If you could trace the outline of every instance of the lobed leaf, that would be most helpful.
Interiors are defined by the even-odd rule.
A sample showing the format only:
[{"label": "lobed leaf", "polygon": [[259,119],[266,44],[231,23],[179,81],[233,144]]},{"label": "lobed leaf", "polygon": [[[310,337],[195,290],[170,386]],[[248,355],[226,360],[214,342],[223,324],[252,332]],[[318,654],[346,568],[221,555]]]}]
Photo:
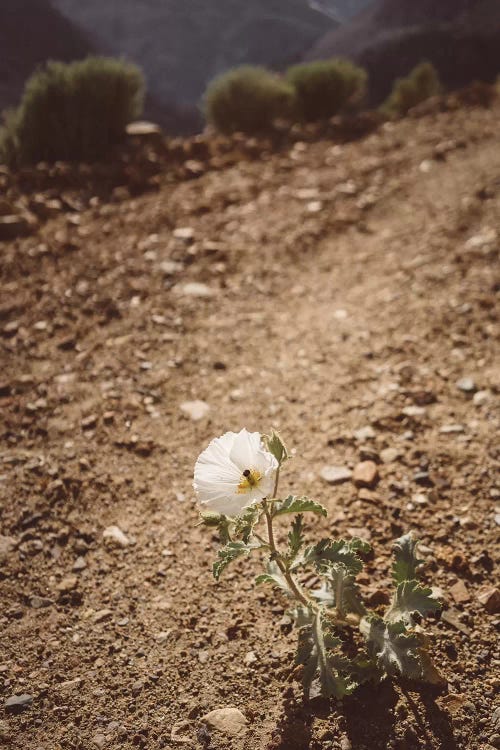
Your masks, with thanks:
[{"label": "lobed leaf", "polygon": [[290,458],[289,452],[284,442],[278,432],[272,430],[270,436],[264,436],[264,441],[268,450],[276,459],[280,466],[287,460]]},{"label": "lobed leaf", "polygon": [[288,596],[294,597],[294,593],[290,588],[288,583],[285,577],[274,560],[267,564],[267,572],[256,577],[255,582],[258,585],[266,583],[279,588]]},{"label": "lobed leaf", "polygon": [[226,544],[231,541],[231,532],[232,520],[225,516],[226,515],[209,512],[200,513],[200,521],[198,525],[203,525],[212,528],[217,528],[222,543]]},{"label": "lobed leaf", "polygon": [[441,606],[439,601],[432,597],[432,590],[423,586],[415,580],[401,582],[397,587],[392,604],[384,618],[388,622],[402,621],[407,625],[413,625],[413,619],[412,615],[416,612],[424,617],[428,614],[439,610]]},{"label": "lobed leaf", "polygon": [[392,571],[394,583],[398,584],[408,580],[415,580],[417,577],[417,568],[424,562],[417,557],[417,549],[418,541],[412,531],[396,540],[394,547],[394,559]]},{"label": "lobed leaf", "polygon": [[292,527],[288,535],[288,557],[289,561],[293,561],[300,551],[304,544],[303,523],[303,516],[299,513],[292,523]]},{"label": "lobed leaf", "polygon": [[309,511],[327,517],[327,510],[319,503],[306,497],[299,497],[290,495],[285,500],[275,503],[272,513],[273,517],[291,513],[301,513]]},{"label": "lobed leaf", "polygon": [[363,620],[361,624],[361,630],[367,639],[369,647],[376,659],[379,667],[390,676],[399,675],[414,679],[423,679],[423,671],[419,650],[421,643],[420,635],[412,631],[407,631],[404,623],[400,621],[387,623],[379,617],[374,616],[369,620]]},{"label": "lobed leaf", "polygon": [[242,539],[247,545],[251,537],[254,528],[257,524],[263,511],[261,506],[257,505],[252,505],[245,509],[242,514],[235,519],[234,534],[237,536],[241,536]]},{"label": "lobed leaf", "polygon": [[325,539],[314,545],[307,548],[298,563],[306,565],[313,564],[320,573],[324,563],[340,563],[344,565],[349,574],[354,575],[358,574],[363,569],[363,564],[357,552],[367,553],[371,548],[370,545],[362,540],[354,537],[351,541],[342,540],[333,540]]},{"label": "lobed leaf", "polygon": [[334,664],[334,656],[329,652],[341,645],[340,639],[333,635],[321,611],[313,613],[310,609],[311,615],[306,625],[300,628],[299,633],[296,663],[303,666],[302,678],[305,689],[308,693],[320,694],[325,697],[341,698],[354,690],[356,683],[336,670]]},{"label": "lobed leaf", "polygon": [[234,560],[244,555],[248,555],[252,550],[254,548],[240,541],[235,542],[230,542],[218,551],[218,558],[213,565],[213,574],[215,579],[219,580],[221,574],[226,567]]}]

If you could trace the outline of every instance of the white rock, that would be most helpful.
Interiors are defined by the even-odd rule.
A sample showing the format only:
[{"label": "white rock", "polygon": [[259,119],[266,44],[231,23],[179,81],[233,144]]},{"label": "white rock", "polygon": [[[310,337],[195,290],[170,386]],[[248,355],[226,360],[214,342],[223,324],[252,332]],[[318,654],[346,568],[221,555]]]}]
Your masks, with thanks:
[{"label": "white rock", "polygon": [[439,432],[442,434],[459,434],[465,432],[465,426],[458,424],[447,424],[449,425],[444,425],[440,428]]},{"label": "white rock", "polygon": [[353,434],[355,439],[361,442],[363,442],[367,440],[374,439],[376,436],[375,430],[369,425],[356,430]]},{"label": "white rock", "polygon": [[123,548],[129,546],[129,539],[124,533],[118,526],[113,525],[106,528],[103,532],[103,538],[106,544],[112,546],[122,547]]},{"label": "white rock", "polygon": [[190,282],[175,288],[183,295],[199,298],[208,298],[214,296],[215,290],[207,285],[202,283],[196,282]]},{"label": "white rock", "polygon": [[202,717],[201,720],[209,727],[229,736],[235,737],[244,733],[247,725],[247,720],[243,713],[238,709],[234,707],[227,707],[214,710]]},{"label": "white rock", "polygon": [[189,401],[181,403],[180,408],[183,413],[188,416],[191,420],[196,421],[203,419],[208,414],[210,410],[210,406],[206,402],[199,400]]},{"label": "white rock", "polygon": [[471,393],[475,391],[476,387],[475,383],[473,379],[469,377],[465,377],[456,381],[456,387],[463,392],[467,393]]},{"label": "white rock", "polygon": [[346,467],[342,466],[324,466],[320,472],[320,477],[326,482],[333,485],[340,484],[351,480],[352,476],[352,471]]},{"label": "white rock", "polygon": [[181,227],[174,230],[173,233],[174,238],[186,241],[193,241],[195,233],[193,227]]},{"label": "white rock", "polygon": [[424,407],[413,405],[409,405],[411,406],[404,407],[402,411],[403,415],[414,418],[422,416],[426,414],[426,410]]},{"label": "white rock", "polygon": [[477,406],[481,406],[486,404],[490,401],[492,396],[491,391],[487,390],[480,390],[475,393],[473,397],[473,403]]},{"label": "white rock", "polygon": [[390,448],[383,449],[380,453],[380,457],[384,464],[392,463],[396,461],[401,455],[400,451],[395,448],[388,447]]}]

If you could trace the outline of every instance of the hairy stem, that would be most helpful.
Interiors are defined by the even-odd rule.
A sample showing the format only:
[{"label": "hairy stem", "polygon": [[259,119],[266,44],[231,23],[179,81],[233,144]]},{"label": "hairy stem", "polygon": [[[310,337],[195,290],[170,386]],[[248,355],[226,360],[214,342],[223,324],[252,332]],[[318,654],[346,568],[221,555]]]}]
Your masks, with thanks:
[{"label": "hairy stem", "polygon": [[[285,578],[291,590],[299,601],[306,606],[312,606],[316,608],[314,602],[312,602],[300,588],[284,561],[276,545],[274,537],[274,532],[272,524],[272,519],[267,502],[264,500],[262,504],[267,524],[269,547],[271,551],[271,557],[277,564],[281,572]],[[275,495],[277,490],[278,476],[275,485]]]}]

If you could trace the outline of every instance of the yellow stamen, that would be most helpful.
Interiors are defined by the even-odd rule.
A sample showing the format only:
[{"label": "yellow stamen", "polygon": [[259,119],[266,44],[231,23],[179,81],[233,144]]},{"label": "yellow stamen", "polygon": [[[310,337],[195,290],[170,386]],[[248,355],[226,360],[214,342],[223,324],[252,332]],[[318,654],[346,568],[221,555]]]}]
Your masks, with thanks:
[{"label": "yellow stamen", "polygon": [[240,483],[238,485],[237,494],[244,494],[250,491],[257,486],[261,479],[263,475],[259,471],[255,469],[248,469],[243,472]]}]

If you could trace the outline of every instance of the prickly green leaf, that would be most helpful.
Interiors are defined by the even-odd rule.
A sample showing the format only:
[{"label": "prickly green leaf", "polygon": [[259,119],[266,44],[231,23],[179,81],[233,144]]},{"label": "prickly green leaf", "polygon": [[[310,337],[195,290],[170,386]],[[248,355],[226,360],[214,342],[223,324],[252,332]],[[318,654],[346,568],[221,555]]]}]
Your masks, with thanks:
[{"label": "prickly green leaf", "polygon": [[270,561],[267,567],[267,572],[256,577],[255,582],[258,585],[265,583],[280,588],[287,596],[293,597],[294,595],[285,577],[279,568],[275,561]]},{"label": "prickly green leaf", "polygon": [[424,562],[417,557],[417,548],[418,542],[411,532],[396,540],[393,551],[394,555],[394,559],[392,571],[394,583],[398,584],[406,580],[415,580],[417,577],[417,568]]},{"label": "prickly green leaf", "polygon": [[309,694],[311,687],[315,694],[320,694],[326,697],[332,697],[341,698],[354,690],[356,684],[336,671],[333,662],[334,654],[330,653],[332,649],[336,649],[341,645],[341,641],[332,634],[321,612],[317,611],[312,617],[312,622],[299,630],[299,636],[296,663],[303,666],[302,678],[305,689]]},{"label": "prickly green leaf", "polygon": [[364,619],[360,625],[361,631],[367,639],[369,648],[375,657],[380,668],[390,676],[401,675],[413,679],[422,679],[423,673],[419,651],[421,644],[421,638],[416,632],[407,630],[403,622],[387,623],[379,617],[374,616],[370,620]]},{"label": "prickly green leaf", "polygon": [[264,436],[265,443],[268,450],[277,460],[280,466],[287,460],[290,458],[289,452],[280,435],[274,429],[269,436]]},{"label": "prickly green leaf", "polygon": [[200,513],[200,521],[198,525],[203,525],[212,528],[217,528],[222,543],[225,544],[231,541],[231,530],[232,520],[225,516],[226,515],[209,512],[204,513]]},{"label": "prickly green leaf", "polygon": [[235,519],[234,535],[241,537],[244,542],[248,543],[255,527],[258,522],[263,511],[260,506],[252,505],[245,509],[242,514]]},{"label": "prickly green leaf", "polygon": [[338,540],[333,540],[325,539],[314,545],[307,548],[298,563],[305,565],[310,564],[314,564],[317,570],[321,571],[322,566],[329,563],[340,563],[344,565],[350,575],[357,575],[363,569],[363,564],[357,553],[360,552],[366,553],[371,549],[370,545],[359,538],[354,538],[348,541],[342,539]]},{"label": "prickly green leaf", "polygon": [[289,495],[285,500],[275,503],[272,513],[273,517],[291,513],[303,513],[308,511],[327,517],[327,510],[319,503],[306,497],[301,497]]},{"label": "prickly green leaf", "polygon": [[226,567],[234,560],[244,555],[248,555],[252,550],[252,548],[243,542],[240,541],[236,542],[230,542],[218,551],[218,558],[213,565],[213,574],[215,579],[219,580],[221,574]]},{"label": "prickly green leaf", "polygon": [[[354,613],[360,615],[364,615],[366,610],[362,602],[358,586],[355,583],[354,576],[350,574],[345,565],[341,563],[328,563],[321,564],[320,574],[326,580],[327,592],[329,588],[331,599],[331,603],[329,606],[335,607],[339,616],[344,618],[347,613]],[[323,593],[322,588],[320,590],[324,602],[326,598]]]},{"label": "prickly green leaf", "polygon": [[438,600],[432,597],[432,590],[421,585],[415,580],[401,582],[397,587],[392,605],[386,614],[384,619],[388,622],[395,622],[401,620],[407,625],[413,625],[412,614],[416,612],[424,617],[428,614],[439,610],[441,606]]},{"label": "prickly green leaf", "polygon": [[292,527],[288,535],[288,560],[294,560],[302,547],[304,543],[303,526],[303,516],[299,513],[292,523]]}]

